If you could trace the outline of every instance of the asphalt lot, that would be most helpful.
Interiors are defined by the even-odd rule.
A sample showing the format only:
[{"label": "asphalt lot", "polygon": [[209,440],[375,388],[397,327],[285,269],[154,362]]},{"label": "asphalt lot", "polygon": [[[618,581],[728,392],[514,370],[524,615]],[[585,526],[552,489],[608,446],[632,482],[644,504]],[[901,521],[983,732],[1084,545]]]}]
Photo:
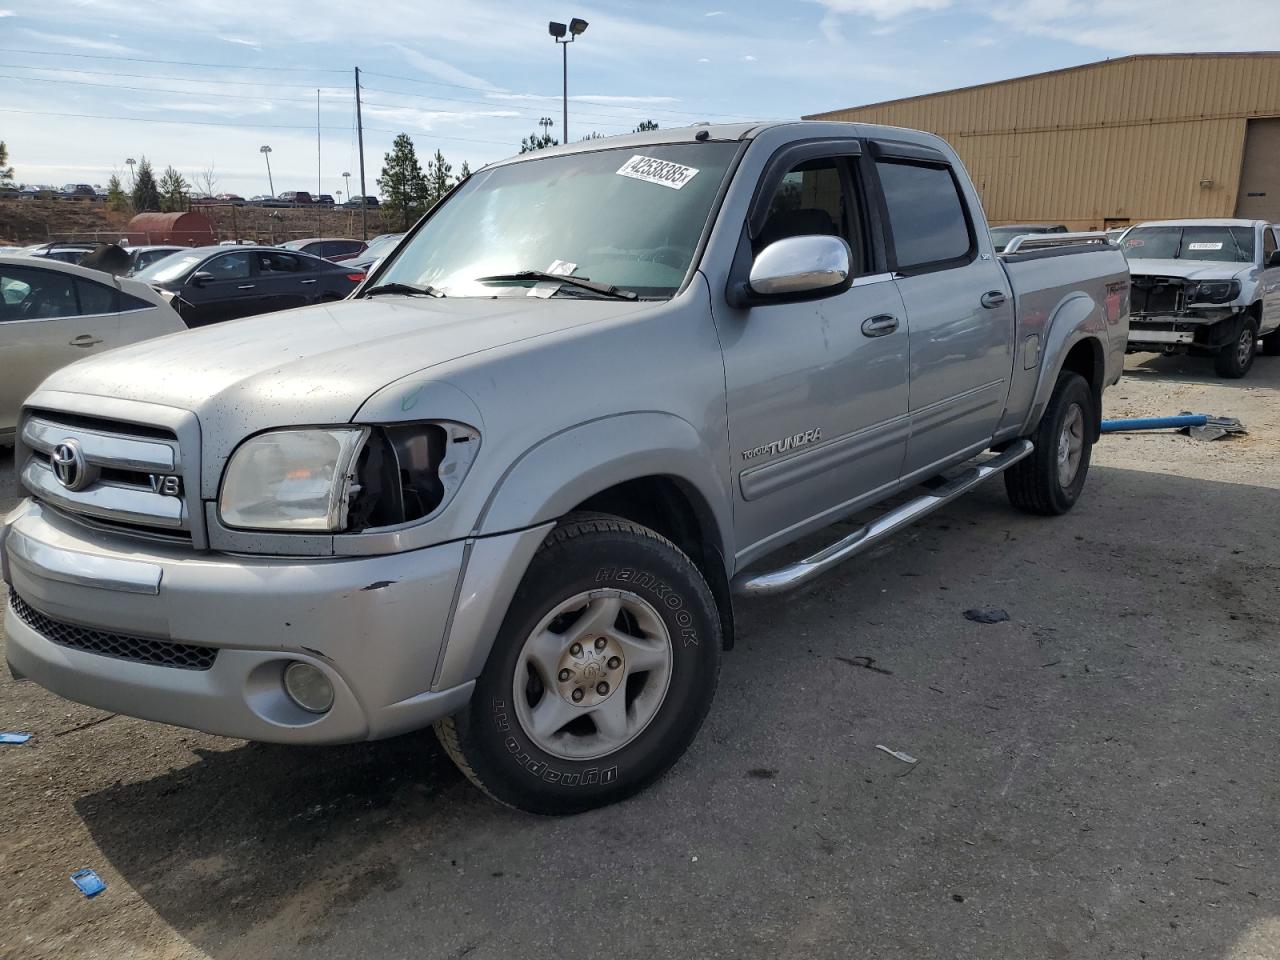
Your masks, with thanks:
[{"label": "asphalt lot", "polygon": [[[1168,434],[1107,437],[1098,448],[1085,497],[1067,518],[1040,520],[1013,513],[997,480],[796,597],[742,606],[737,649],[726,656],[716,703],[693,749],[657,787],[622,805],[565,820],[528,817],[490,804],[457,774],[428,734],[348,748],[300,749],[229,741],[84,709],[29,685],[0,678],[0,729],[35,732],[28,745],[0,747],[0,958],[531,957],[1222,958],[1280,957],[1280,668],[1276,580],[1280,580],[1280,358],[1262,357],[1245,381],[1218,381],[1206,361],[1131,356],[1128,376],[1108,394],[1108,416],[1202,411],[1240,417],[1251,435],[1210,444]],[[98,870],[109,889],[86,901],[66,878],[82,866]],[[968,607],[1007,609],[1010,622],[982,626],[961,616]],[[0,454],[0,510],[16,498],[10,455]],[[912,767],[874,748],[880,743],[920,758]]]}]

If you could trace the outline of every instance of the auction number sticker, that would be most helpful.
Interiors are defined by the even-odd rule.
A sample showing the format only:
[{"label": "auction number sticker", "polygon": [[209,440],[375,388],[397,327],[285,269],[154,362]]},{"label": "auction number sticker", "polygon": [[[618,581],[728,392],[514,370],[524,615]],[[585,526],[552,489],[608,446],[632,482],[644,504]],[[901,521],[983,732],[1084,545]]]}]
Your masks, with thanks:
[{"label": "auction number sticker", "polygon": [[1188,244],[1188,249],[1195,251],[1216,251],[1223,250],[1224,242],[1193,242]]},{"label": "auction number sticker", "polygon": [[619,175],[676,189],[680,189],[685,185],[698,173],[699,169],[640,155],[634,155],[616,171]]}]

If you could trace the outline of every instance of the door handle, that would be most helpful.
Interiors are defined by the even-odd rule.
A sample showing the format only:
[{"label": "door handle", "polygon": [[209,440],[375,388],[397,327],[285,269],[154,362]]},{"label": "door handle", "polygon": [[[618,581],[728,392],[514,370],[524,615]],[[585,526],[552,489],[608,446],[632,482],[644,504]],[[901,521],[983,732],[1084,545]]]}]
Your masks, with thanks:
[{"label": "door handle", "polygon": [[990,309],[1003,305],[1007,299],[1006,295],[1001,291],[996,290],[984,293],[980,299],[980,302],[983,307]]},{"label": "door handle", "polygon": [[82,334],[69,341],[69,345],[84,348],[91,347],[103,343],[103,339],[95,337],[89,334]]},{"label": "door handle", "polygon": [[867,319],[862,324],[861,329],[863,334],[868,337],[878,337],[890,334],[897,330],[899,323],[899,319],[891,315],[878,315]]},{"label": "door handle", "polygon": [[238,288],[240,290],[248,290],[256,288],[254,284],[248,284],[246,285],[239,285]]},{"label": "door handle", "polygon": [[317,283],[317,279],[313,278],[311,279],[304,279],[299,282],[302,284],[313,284]]}]

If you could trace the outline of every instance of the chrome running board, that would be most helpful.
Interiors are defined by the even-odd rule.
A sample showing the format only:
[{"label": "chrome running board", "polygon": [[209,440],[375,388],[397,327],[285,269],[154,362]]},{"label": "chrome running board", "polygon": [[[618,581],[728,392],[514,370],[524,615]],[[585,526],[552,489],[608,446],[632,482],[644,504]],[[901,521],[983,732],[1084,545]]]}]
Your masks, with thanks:
[{"label": "chrome running board", "polygon": [[956,477],[948,479],[932,490],[888,512],[820,551],[793,564],[774,570],[752,574],[739,574],[732,582],[734,592],[741,596],[757,597],[781,593],[800,587],[842,562],[862,553],[899,530],[954,500],[985,480],[1003,471],[1031,454],[1035,448],[1030,440],[1017,440],[993,457],[970,467]]}]

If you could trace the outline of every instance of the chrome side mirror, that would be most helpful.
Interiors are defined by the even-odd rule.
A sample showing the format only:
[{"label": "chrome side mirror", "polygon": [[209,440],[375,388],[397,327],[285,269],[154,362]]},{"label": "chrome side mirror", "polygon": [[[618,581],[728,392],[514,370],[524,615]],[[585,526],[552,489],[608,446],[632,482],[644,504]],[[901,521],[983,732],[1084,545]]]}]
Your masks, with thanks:
[{"label": "chrome side mirror", "polygon": [[811,293],[842,285],[850,278],[852,255],[849,246],[843,238],[826,235],[806,235],[785,238],[770,244],[756,257],[750,271],[748,284],[752,293],[761,296],[783,296]]}]

